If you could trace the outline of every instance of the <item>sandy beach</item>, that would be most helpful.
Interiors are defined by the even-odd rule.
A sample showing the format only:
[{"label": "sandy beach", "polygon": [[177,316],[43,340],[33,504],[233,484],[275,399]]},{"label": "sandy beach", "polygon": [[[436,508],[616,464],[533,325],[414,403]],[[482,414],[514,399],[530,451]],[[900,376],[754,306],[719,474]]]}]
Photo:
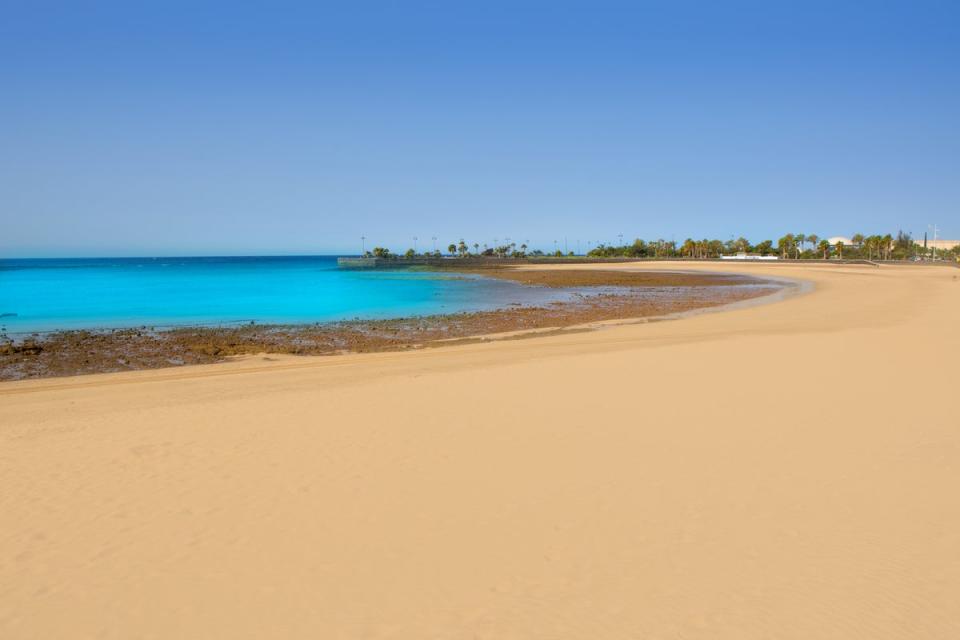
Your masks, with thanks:
[{"label": "sandy beach", "polygon": [[[0,383],[0,638],[409,638],[944,639],[960,637],[960,413],[956,401],[960,347],[960,270],[947,267],[717,264],[697,263],[675,268],[793,278],[812,284],[812,291],[780,301],[664,322],[615,325],[600,330],[414,351],[320,357],[254,356],[221,365]],[[664,269],[660,263],[592,267],[623,270]]]}]

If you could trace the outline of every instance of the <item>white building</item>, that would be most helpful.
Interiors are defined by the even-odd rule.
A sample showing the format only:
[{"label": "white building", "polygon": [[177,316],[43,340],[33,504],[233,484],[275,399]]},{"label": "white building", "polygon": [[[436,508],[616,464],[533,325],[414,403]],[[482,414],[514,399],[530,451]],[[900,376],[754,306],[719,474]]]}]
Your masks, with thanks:
[{"label": "white building", "polygon": [[740,252],[735,255],[723,255],[719,257],[724,260],[779,260],[778,256],[764,256],[753,254],[747,254],[744,252]]}]

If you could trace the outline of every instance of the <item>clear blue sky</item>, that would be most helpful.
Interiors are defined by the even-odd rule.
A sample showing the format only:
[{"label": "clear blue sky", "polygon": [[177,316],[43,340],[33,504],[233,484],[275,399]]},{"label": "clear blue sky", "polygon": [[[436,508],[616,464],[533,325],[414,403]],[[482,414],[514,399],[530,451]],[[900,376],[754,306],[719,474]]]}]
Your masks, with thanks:
[{"label": "clear blue sky", "polygon": [[564,2],[387,3],[19,2],[0,2],[0,256],[325,253],[358,251],[360,238],[403,251],[419,235],[421,247],[463,238],[483,243],[506,237],[550,248],[554,239],[586,240],[746,236],[755,241],[793,231],[825,235],[909,231],[921,237],[928,223],[939,222],[944,237],[960,237],[960,2],[937,2]]}]

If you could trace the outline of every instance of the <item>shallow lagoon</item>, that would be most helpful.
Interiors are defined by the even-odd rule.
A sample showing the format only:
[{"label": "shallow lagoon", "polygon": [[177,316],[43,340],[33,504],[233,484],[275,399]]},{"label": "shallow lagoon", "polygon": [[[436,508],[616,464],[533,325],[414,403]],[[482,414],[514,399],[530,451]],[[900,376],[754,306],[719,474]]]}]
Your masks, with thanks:
[{"label": "shallow lagoon", "polygon": [[0,330],[10,334],[84,328],[161,327],[247,323],[309,323],[358,318],[387,318],[496,309],[513,304],[541,304],[569,299],[573,292],[518,284],[474,275],[405,271],[354,271],[337,269],[335,257],[328,256],[298,257],[126,258],[0,260]]}]

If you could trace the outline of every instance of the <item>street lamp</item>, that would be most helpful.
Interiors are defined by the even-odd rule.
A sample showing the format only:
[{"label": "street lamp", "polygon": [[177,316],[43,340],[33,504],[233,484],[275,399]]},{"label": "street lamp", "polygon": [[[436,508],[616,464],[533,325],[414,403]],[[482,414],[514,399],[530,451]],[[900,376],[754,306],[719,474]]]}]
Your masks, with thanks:
[{"label": "street lamp", "polygon": [[365,236],[361,236],[362,245],[362,249],[361,256],[365,255]]}]

